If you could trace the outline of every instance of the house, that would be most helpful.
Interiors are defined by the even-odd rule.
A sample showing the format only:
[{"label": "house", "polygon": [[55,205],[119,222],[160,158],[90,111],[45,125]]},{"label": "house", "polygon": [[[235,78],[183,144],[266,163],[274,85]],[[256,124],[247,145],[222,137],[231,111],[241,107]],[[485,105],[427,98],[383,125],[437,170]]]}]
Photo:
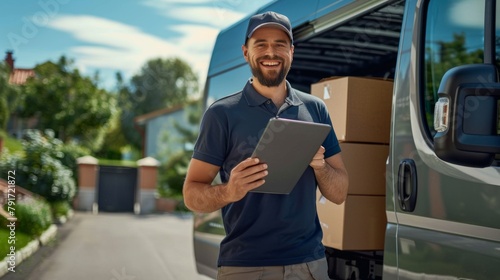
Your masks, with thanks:
[{"label": "house", "polygon": [[189,123],[187,114],[188,112],[187,108],[196,103],[190,103],[187,105],[181,105],[162,109],[138,116],[134,120],[136,126],[141,135],[143,142],[142,149],[143,157],[152,157],[157,159],[162,162],[165,162],[169,159],[166,157],[180,151],[193,149],[192,148],[193,143],[185,143],[181,134],[176,128],[176,124],[187,129],[194,130],[198,128],[197,124],[195,125]]},{"label": "house", "polygon": [[6,63],[9,67],[11,71],[11,74],[9,79],[9,83],[12,84],[17,85],[21,85],[25,83],[29,77],[34,77],[35,73],[33,69],[21,68],[15,68],[14,64],[15,60],[13,57],[13,52],[11,51],[7,51],[6,54],[5,61]]},{"label": "house", "polygon": [[[13,85],[17,85],[19,86],[25,84],[28,78],[35,76],[35,73],[33,69],[23,68],[16,68],[14,63],[13,52],[11,51],[6,51],[5,62],[10,69],[9,83]],[[7,134],[21,138],[24,130],[29,129],[35,128],[39,120],[35,117],[26,119],[20,117],[16,115],[16,112],[12,111],[7,125]]]}]

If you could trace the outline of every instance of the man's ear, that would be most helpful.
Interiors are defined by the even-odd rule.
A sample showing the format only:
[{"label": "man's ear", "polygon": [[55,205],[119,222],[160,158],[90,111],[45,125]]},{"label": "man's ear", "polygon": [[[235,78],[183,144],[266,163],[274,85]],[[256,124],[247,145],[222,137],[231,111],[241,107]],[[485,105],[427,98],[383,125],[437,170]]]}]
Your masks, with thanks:
[{"label": "man's ear", "polygon": [[244,57],[247,62],[249,61],[248,56],[248,49],[246,45],[242,45],[242,49],[243,55]]}]

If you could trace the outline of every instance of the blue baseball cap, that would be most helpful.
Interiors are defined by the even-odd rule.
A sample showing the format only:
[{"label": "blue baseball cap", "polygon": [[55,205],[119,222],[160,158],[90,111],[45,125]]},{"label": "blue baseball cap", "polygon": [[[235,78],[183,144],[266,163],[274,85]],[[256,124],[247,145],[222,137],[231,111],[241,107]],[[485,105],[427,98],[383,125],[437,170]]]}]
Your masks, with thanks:
[{"label": "blue baseball cap", "polygon": [[291,24],[288,18],[284,15],[275,12],[269,11],[264,13],[255,15],[250,18],[248,26],[245,40],[248,40],[253,34],[256,30],[262,27],[267,26],[272,26],[277,27],[281,29],[288,35],[293,45],[293,37]]}]

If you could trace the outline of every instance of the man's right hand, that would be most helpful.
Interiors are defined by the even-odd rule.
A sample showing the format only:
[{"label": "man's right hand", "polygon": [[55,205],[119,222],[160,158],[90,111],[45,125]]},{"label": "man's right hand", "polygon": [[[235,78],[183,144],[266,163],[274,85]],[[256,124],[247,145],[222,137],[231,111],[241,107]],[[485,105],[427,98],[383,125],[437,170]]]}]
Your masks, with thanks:
[{"label": "man's right hand", "polygon": [[193,211],[207,213],[215,211],[230,203],[241,200],[249,191],[258,187],[264,184],[264,178],[268,173],[266,164],[262,163],[256,158],[249,158],[242,161],[231,170],[229,181],[225,184],[211,185],[214,179],[220,170],[220,166],[213,165],[196,159],[192,158],[189,165],[183,188],[183,193],[185,205]]},{"label": "man's right hand", "polygon": [[234,167],[231,171],[230,178],[226,185],[227,191],[228,199],[233,202],[241,200],[248,192],[264,184],[265,180],[264,178],[268,173],[267,168],[267,164],[261,163],[258,158],[247,158]]}]

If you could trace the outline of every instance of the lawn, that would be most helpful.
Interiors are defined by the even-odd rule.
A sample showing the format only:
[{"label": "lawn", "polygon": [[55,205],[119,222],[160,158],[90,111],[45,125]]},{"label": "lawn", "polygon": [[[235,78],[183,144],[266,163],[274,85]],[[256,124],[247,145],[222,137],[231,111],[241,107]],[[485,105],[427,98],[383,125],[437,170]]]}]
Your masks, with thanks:
[{"label": "lawn", "polygon": [[136,161],[128,160],[115,160],[105,159],[99,158],[98,161],[99,165],[110,166],[114,166],[133,167],[137,167],[137,163]]},{"label": "lawn", "polygon": [[0,240],[4,241],[5,242],[0,242],[0,259],[2,259],[7,256],[7,255],[10,251],[10,246],[15,246],[16,250],[17,251],[21,249],[27,245],[27,244],[33,240],[31,237],[23,233],[19,232],[15,232],[15,244],[9,244],[8,241],[10,230],[6,227],[4,228],[0,228]]},{"label": "lawn", "polygon": [[8,149],[10,153],[14,154],[15,153],[24,153],[24,150],[21,141],[18,140],[18,139],[8,136],[4,138],[4,147]]}]

